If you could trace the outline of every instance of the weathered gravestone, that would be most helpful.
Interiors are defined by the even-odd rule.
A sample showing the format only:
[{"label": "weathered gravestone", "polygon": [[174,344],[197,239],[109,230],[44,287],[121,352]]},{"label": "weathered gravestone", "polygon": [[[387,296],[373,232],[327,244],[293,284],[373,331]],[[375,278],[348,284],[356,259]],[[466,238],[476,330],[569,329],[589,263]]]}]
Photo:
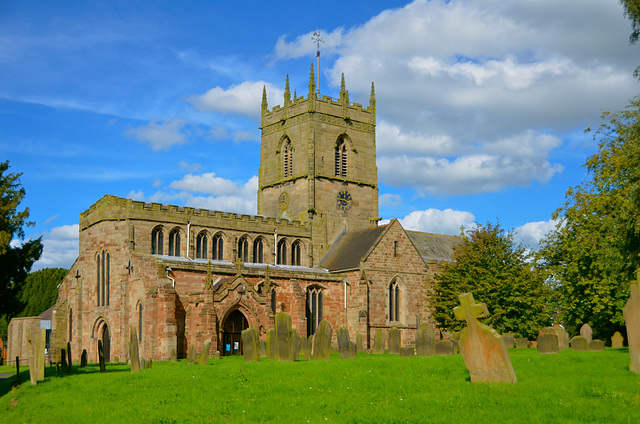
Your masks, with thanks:
[{"label": "weathered gravestone", "polygon": [[277,336],[274,328],[268,330],[266,336],[267,352],[267,359],[277,360]]},{"label": "weathered gravestone", "polygon": [[209,339],[205,341],[203,345],[203,349],[201,353],[200,362],[199,360],[200,365],[206,365],[208,361],[209,357],[209,354],[211,346],[211,340]]},{"label": "weathered gravestone", "polygon": [[255,362],[259,361],[259,333],[257,327],[250,327],[247,329],[243,330],[241,334],[243,350],[244,362]]},{"label": "weathered gravestone", "polygon": [[543,333],[538,336],[537,344],[538,352],[542,354],[555,354],[559,353],[559,338],[557,334],[551,333]]},{"label": "weathered gravestone", "polygon": [[140,372],[140,362],[138,346],[138,339],[136,329],[133,325],[130,328],[129,352],[129,356],[131,364],[131,373]]},{"label": "weathered gravestone", "polygon": [[66,351],[65,349],[61,349],[61,357],[60,361],[61,365],[61,372],[63,373],[67,373],[68,371],[67,358]]},{"label": "weathered gravestone", "polygon": [[364,344],[363,335],[361,334],[357,334],[356,337],[356,353],[364,352],[365,351]]},{"label": "weathered gravestone", "polygon": [[39,332],[35,330],[35,327],[30,326],[26,328],[26,334],[28,354],[28,360],[30,380],[32,385],[37,385],[38,378],[38,361],[37,359],[39,342]]},{"label": "weathered gravestone", "polygon": [[589,350],[592,351],[603,351],[605,350],[605,346],[604,341],[596,339],[593,339],[589,345]]},{"label": "weathered gravestone", "polygon": [[67,342],[67,349],[68,367],[68,371],[70,374],[73,370],[72,363],[72,358],[71,347],[70,342]]},{"label": "weathered gravestone", "polygon": [[529,340],[526,338],[517,338],[516,337],[515,342],[516,349],[524,349],[528,348],[529,344]]},{"label": "weathered gravestone", "polygon": [[611,338],[612,348],[622,348],[624,339],[620,332],[616,331],[612,337]]},{"label": "weathered gravestone", "polygon": [[276,314],[275,320],[276,342],[276,359],[280,361],[293,361],[293,345],[294,343],[292,335],[292,320],[290,315],[284,312],[280,312]]},{"label": "weathered gravestone", "polygon": [[589,325],[588,323],[584,323],[580,330],[580,336],[586,337],[585,338],[587,342],[587,345],[591,343],[592,339],[592,335],[593,333],[592,329]]},{"label": "weathered gravestone", "polygon": [[513,333],[503,333],[502,336],[504,342],[507,349],[511,349],[514,348],[515,342],[515,337]]},{"label": "weathered gravestone", "polygon": [[396,327],[392,327],[389,331],[388,338],[388,348],[389,354],[400,354],[401,340],[401,334],[400,330]]},{"label": "weathered gravestone", "polygon": [[433,356],[435,352],[435,332],[433,328],[427,323],[421,323],[416,333],[415,347],[416,355],[419,356]]},{"label": "weathered gravestone", "polygon": [[139,362],[140,369],[146,369],[146,362],[145,358],[141,358],[140,357]]},{"label": "weathered gravestone", "polygon": [[435,349],[435,354],[438,356],[448,356],[453,355],[454,345],[454,344],[453,340],[449,339],[444,339],[446,340],[440,340],[436,342]]},{"label": "weathered gravestone", "polygon": [[[623,315],[626,322],[627,336],[627,340],[630,358],[629,370],[636,373],[640,373],[640,288],[637,280],[630,283],[630,296],[623,309]],[[640,270],[639,272],[639,279],[640,277]]]},{"label": "weathered gravestone", "polygon": [[300,344],[299,353],[303,355],[304,360],[310,360],[311,351],[309,339],[305,337],[300,337],[299,342]]},{"label": "weathered gravestone", "polygon": [[195,345],[191,345],[189,349],[188,358],[188,365],[195,365],[196,359],[196,354]]},{"label": "weathered gravestone", "polygon": [[582,336],[576,336],[571,339],[571,349],[575,351],[587,351],[588,349],[588,345],[586,337]]},{"label": "weathered gravestone", "polygon": [[385,352],[385,337],[382,329],[378,329],[376,332],[374,340],[373,354],[384,354]]},{"label": "weathered gravestone", "polygon": [[171,362],[177,362],[177,352],[175,348],[172,348],[170,354],[170,358]]},{"label": "weathered gravestone", "polygon": [[213,359],[215,360],[219,360],[220,358],[220,352],[218,351],[217,350],[214,354]]},{"label": "weathered gravestone", "polygon": [[[565,349],[569,348],[569,335],[563,328],[556,324],[552,327],[547,327],[543,328],[539,331],[539,335],[546,334],[553,334],[557,335],[558,339],[558,347],[559,351],[565,350]],[[538,338],[538,344],[539,342],[539,337]]]},{"label": "weathered gravestone", "polygon": [[148,359],[146,363],[146,369],[152,369],[153,360],[152,359]]},{"label": "weathered gravestone", "polygon": [[332,329],[330,324],[327,320],[323,320],[319,323],[314,335],[313,348],[312,356],[314,360],[330,360],[331,347],[332,333]]},{"label": "weathered gravestone", "polygon": [[267,344],[265,339],[260,339],[259,342],[259,349],[260,357],[262,358],[266,358],[267,354],[266,355],[267,349]]},{"label": "weathered gravestone", "polygon": [[517,379],[508,353],[501,336],[492,328],[478,321],[477,318],[489,315],[485,303],[476,304],[471,293],[464,293],[458,296],[462,305],[453,309],[457,320],[466,320],[467,326],[461,333],[459,345],[466,366],[469,371],[472,382],[499,382],[516,383]]},{"label": "weathered gravestone", "polygon": [[292,358],[294,361],[298,361],[301,350],[301,338],[298,333],[297,328],[296,330],[295,328],[291,330],[291,335],[293,342]]},{"label": "weathered gravestone", "polygon": [[400,356],[403,357],[411,357],[415,356],[414,349],[414,347],[412,346],[406,346],[408,347],[404,347],[400,348]]},{"label": "weathered gravestone", "polygon": [[337,336],[339,352],[341,359],[349,359],[355,357],[350,346],[352,342],[350,341],[348,329],[342,327],[337,330]]},{"label": "weathered gravestone", "polygon": [[[105,366],[104,349],[103,344],[101,339],[98,339],[98,348],[99,366],[100,372],[105,372],[106,370]],[[86,360],[86,350],[83,352],[85,356],[85,362]]]},{"label": "weathered gravestone", "polygon": [[[83,349],[81,356],[80,363],[80,367],[83,368],[87,366],[88,360],[88,356],[86,349]],[[99,338],[98,349],[100,351],[101,340]]]}]

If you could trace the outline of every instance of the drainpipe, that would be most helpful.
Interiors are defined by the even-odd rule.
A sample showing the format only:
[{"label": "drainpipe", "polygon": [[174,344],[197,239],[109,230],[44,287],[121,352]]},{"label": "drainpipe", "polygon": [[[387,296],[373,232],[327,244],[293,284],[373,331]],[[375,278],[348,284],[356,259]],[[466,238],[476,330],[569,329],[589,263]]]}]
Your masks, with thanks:
[{"label": "drainpipe", "polygon": [[187,223],[187,253],[186,255],[187,259],[190,259],[190,229],[191,223],[189,220]]},{"label": "drainpipe", "polygon": [[277,229],[274,229],[274,265],[277,265],[278,245],[277,247],[278,240]]},{"label": "drainpipe", "polygon": [[345,328],[349,329],[348,328],[347,307],[347,285],[349,285],[349,283],[345,280],[343,280],[344,286],[344,310],[345,324]]}]

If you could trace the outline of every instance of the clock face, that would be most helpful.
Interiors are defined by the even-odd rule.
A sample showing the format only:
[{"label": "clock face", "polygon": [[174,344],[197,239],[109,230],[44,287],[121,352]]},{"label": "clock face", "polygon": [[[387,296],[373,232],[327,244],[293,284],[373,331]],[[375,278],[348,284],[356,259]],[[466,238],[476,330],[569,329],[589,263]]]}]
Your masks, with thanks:
[{"label": "clock face", "polygon": [[345,211],[350,209],[352,205],[353,201],[351,194],[345,189],[343,189],[338,192],[337,197],[337,207],[342,210]]},{"label": "clock face", "polygon": [[280,196],[278,201],[279,207],[283,211],[287,209],[289,205],[289,202],[290,198],[288,192],[284,191]]}]

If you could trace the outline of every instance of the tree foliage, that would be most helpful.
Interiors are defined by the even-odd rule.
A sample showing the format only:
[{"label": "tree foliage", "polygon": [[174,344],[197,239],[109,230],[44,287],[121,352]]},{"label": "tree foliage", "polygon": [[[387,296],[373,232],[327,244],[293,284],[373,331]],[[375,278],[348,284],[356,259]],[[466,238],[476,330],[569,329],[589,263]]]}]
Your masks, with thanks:
[{"label": "tree foliage", "polygon": [[[640,0],[619,0],[623,6],[624,10],[624,14],[631,22],[632,27],[632,31],[630,35],[630,43],[633,44],[637,43],[637,42],[640,37]],[[639,78],[640,80],[640,65],[634,72],[634,77]]]},{"label": "tree foliage", "polygon": [[440,328],[451,331],[461,330],[466,324],[461,321],[456,321],[453,315],[453,308],[459,304],[458,295],[467,292],[472,292],[477,302],[486,303],[490,316],[482,320],[500,333],[511,332],[524,337],[535,336],[540,328],[549,324],[554,309],[551,305],[550,289],[545,283],[544,274],[532,266],[523,246],[514,243],[512,232],[507,232],[497,224],[486,223],[486,225],[479,225],[463,237],[463,242],[454,248],[454,261],[445,265],[443,271],[437,275],[434,287],[435,318]]},{"label": "tree foliage", "polygon": [[58,296],[58,287],[68,273],[68,269],[58,268],[46,268],[41,270],[30,273],[27,277],[24,285],[20,293],[19,298],[24,308],[19,314],[20,317],[37,316],[55,304]]},{"label": "tree foliage", "polygon": [[[15,239],[24,240],[24,227],[34,225],[28,221],[29,209],[18,210],[26,192],[20,183],[20,173],[8,173],[9,167],[9,161],[0,162],[0,315],[4,315],[6,321],[17,314],[21,310],[18,296],[21,286],[25,280],[33,264],[40,256],[42,252],[42,246],[41,239],[28,240],[18,245],[10,242]],[[6,338],[6,332],[0,336]]]},{"label": "tree foliage", "polygon": [[636,270],[640,264],[640,100],[635,98],[626,110],[614,113],[607,112],[603,113],[601,126],[594,132],[594,138],[598,143],[598,151],[586,160],[585,166],[592,178],[568,190],[564,204],[555,212],[554,217],[558,222],[556,229],[543,241],[540,256],[541,265],[548,269],[561,288],[562,311],[561,318],[574,335],[582,324],[589,323],[594,331],[594,335],[606,340],[616,331],[624,331],[622,309],[629,295],[629,280],[634,279]]}]

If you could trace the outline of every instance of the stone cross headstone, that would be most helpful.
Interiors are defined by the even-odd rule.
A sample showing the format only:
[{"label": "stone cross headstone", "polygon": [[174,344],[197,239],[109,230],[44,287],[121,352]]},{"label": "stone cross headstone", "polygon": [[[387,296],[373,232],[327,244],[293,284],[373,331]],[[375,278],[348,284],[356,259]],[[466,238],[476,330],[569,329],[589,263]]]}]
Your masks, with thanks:
[{"label": "stone cross headstone", "polygon": [[588,349],[588,345],[586,337],[582,336],[576,336],[571,339],[571,349],[575,351],[587,351]]},{"label": "stone cross headstone", "polygon": [[[103,344],[101,339],[98,339],[98,348],[99,366],[100,372],[104,372],[106,371],[105,364],[104,351]],[[84,352],[85,352],[86,355],[86,349]]]},{"label": "stone cross headstone", "polygon": [[581,327],[580,332],[580,336],[586,337],[585,338],[587,342],[587,346],[592,340],[592,336],[593,332],[591,327],[590,327],[588,323],[586,323]]},{"label": "stone cross headstone", "polygon": [[453,355],[454,351],[454,345],[452,340],[450,339],[446,339],[444,340],[440,340],[436,342],[435,349],[435,354],[438,356],[448,356]]},{"label": "stone cross headstone", "polygon": [[466,320],[467,326],[461,333],[459,345],[466,366],[469,371],[472,382],[499,382],[516,383],[517,379],[505,345],[500,335],[492,328],[478,321],[477,318],[488,315],[488,310],[484,303],[475,303],[472,293],[464,293],[459,296],[461,305],[453,309],[457,320]]},{"label": "stone cross headstone", "polygon": [[209,357],[209,353],[211,345],[211,340],[209,339],[205,341],[203,345],[203,349],[201,354],[200,361],[199,360],[200,365],[206,365],[208,361]]},{"label": "stone cross headstone", "polygon": [[357,335],[356,333],[356,352],[358,353],[363,352],[365,351],[364,344],[364,340],[363,335],[358,333]]},{"label": "stone cross headstone", "polygon": [[374,340],[373,354],[384,354],[385,352],[385,337],[384,333],[382,329],[378,329],[376,332]]},{"label": "stone cross headstone", "polygon": [[319,323],[314,336],[313,349],[312,356],[313,360],[330,360],[331,347],[332,335],[332,329],[330,324],[327,320],[323,320]]},{"label": "stone cross headstone", "polygon": [[612,348],[622,348],[624,339],[620,332],[616,331],[612,337],[611,338]]},{"label": "stone cross headstone", "polygon": [[134,325],[130,327],[129,352],[129,356],[131,364],[131,373],[140,372],[140,362],[138,346],[138,339],[136,329]]},{"label": "stone cross headstone", "polygon": [[341,359],[349,359],[354,357],[351,347],[352,342],[349,337],[348,329],[342,327],[337,330],[337,336],[339,352]]},{"label": "stone cross headstone", "polygon": [[277,349],[276,348],[277,356],[278,361],[292,361],[293,359],[292,319],[290,315],[285,312],[280,312],[276,314],[275,321],[275,325]]},{"label": "stone cross headstone", "polygon": [[504,342],[507,349],[513,349],[514,347],[515,341],[515,337],[513,333],[503,333],[502,336]]},{"label": "stone cross headstone", "polygon": [[592,351],[603,351],[605,350],[605,346],[604,341],[596,339],[593,339],[589,345],[589,350]]},{"label": "stone cross headstone", "polygon": [[416,356],[433,356],[435,353],[435,332],[433,328],[427,323],[421,323],[416,333],[415,348],[416,352]]},{"label": "stone cross headstone", "polygon": [[529,344],[529,340],[526,338],[517,338],[516,337],[515,342],[516,349],[524,349],[528,348]]},{"label": "stone cross headstone", "polygon": [[555,354],[559,353],[559,335],[552,333],[543,333],[538,336],[537,345],[538,352],[542,354]]},{"label": "stone cross headstone", "polygon": [[[83,349],[81,356],[80,365],[81,368],[83,368],[87,366],[88,358],[86,349]],[[101,341],[100,339],[99,342]],[[100,342],[99,345],[101,344]]]},{"label": "stone cross headstone", "polygon": [[[630,358],[629,370],[635,373],[640,373],[640,288],[637,280],[630,283],[630,296],[623,309],[623,315],[626,322],[627,336],[627,340]],[[639,272],[639,279],[640,277],[640,270]]]},{"label": "stone cross headstone", "polygon": [[396,327],[392,327],[389,331],[388,340],[388,350],[390,354],[400,354],[401,340],[401,334],[400,330]]},{"label": "stone cross headstone", "polygon": [[242,331],[241,335],[242,339],[243,353],[245,363],[251,362],[255,362],[259,361],[259,333],[257,327],[250,327]]},{"label": "stone cross headstone", "polygon": [[188,365],[195,365],[196,359],[196,354],[195,345],[191,345],[189,349],[188,358]]}]

